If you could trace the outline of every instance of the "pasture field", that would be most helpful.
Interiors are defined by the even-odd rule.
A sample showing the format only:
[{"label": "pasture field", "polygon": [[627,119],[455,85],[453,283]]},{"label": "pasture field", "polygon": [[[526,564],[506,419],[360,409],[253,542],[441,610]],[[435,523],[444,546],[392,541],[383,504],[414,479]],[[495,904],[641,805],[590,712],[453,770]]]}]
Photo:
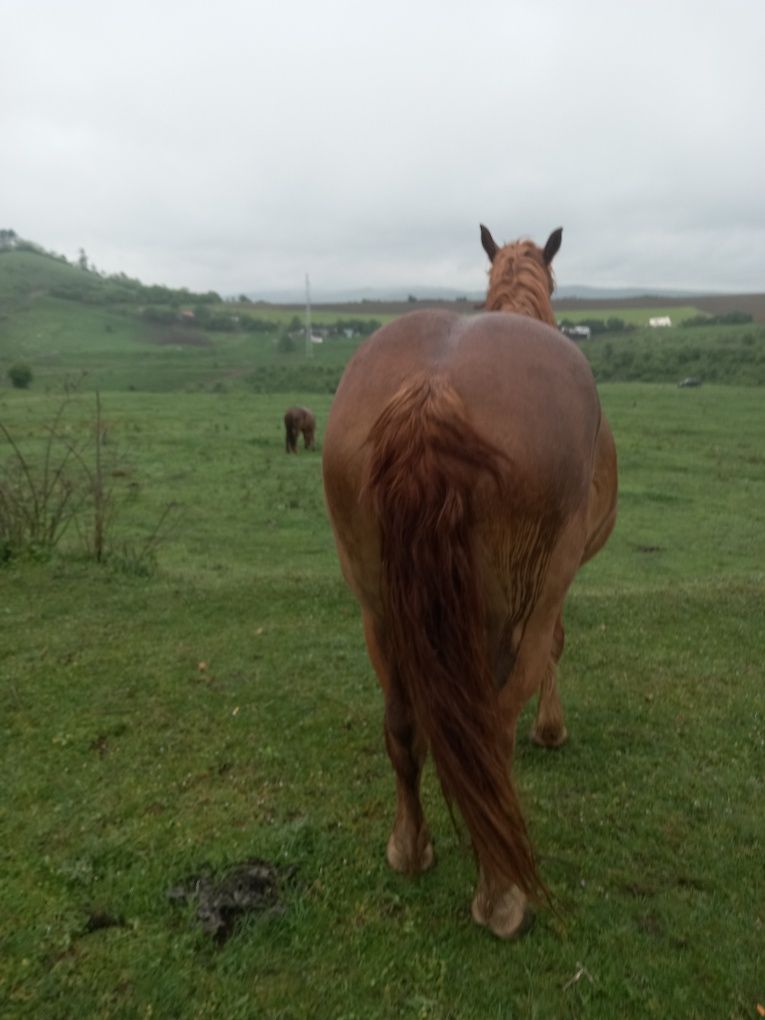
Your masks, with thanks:
[{"label": "pasture field", "polygon": [[678,326],[682,321],[699,315],[699,309],[691,305],[682,306],[662,307],[605,308],[601,308],[596,312],[586,308],[569,311],[558,311],[558,318],[578,322],[589,319],[597,319],[605,321],[611,318],[618,318],[632,326],[648,327],[649,319],[653,317],[670,317],[673,326]]},{"label": "pasture field", "polygon": [[[217,332],[182,325],[164,326],[146,322],[134,314],[43,297],[0,322],[0,374],[4,383],[7,369],[14,362],[25,362],[33,368],[36,389],[58,392],[67,382],[103,392],[226,391],[237,389],[253,392],[289,391],[294,388],[333,393],[344,366],[359,341],[333,338],[331,342],[314,345],[310,360],[304,357],[302,340],[296,342],[297,350],[291,353],[278,352],[279,333]],[[294,315],[271,308],[263,317],[282,330]],[[315,325],[336,321],[341,316],[317,312],[314,316]],[[391,316],[366,316],[382,322]]]},{"label": "pasture field", "polygon": [[[312,347],[312,357],[305,357],[302,339],[294,340],[296,349],[285,353],[278,348],[287,312],[270,308],[261,318],[274,320],[281,332],[263,333],[205,331],[180,325],[161,327],[117,311],[43,298],[0,322],[0,380],[5,383],[8,368],[19,361],[31,366],[35,391],[60,392],[65,385],[76,383],[80,389],[113,392],[265,393],[333,393],[347,361],[360,340],[334,337]],[[676,383],[690,375],[705,383],[728,383],[765,386],[765,325],[754,323],[745,325],[662,329],[638,328],[633,332],[606,333],[580,343],[599,382],[638,381]],[[316,326],[344,319],[341,313],[325,311],[314,314]],[[363,321],[388,321],[392,315],[363,310]]]},{"label": "pasture field", "polygon": [[740,326],[673,327],[664,329],[642,329],[626,334],[606,334],[584,341],[579,345],[587,357],[598,381],[642,381],[676,383],[691,376],[701,383],[733,383],[741,385],[765,385],[765,329],[758,323]]},{"label": "pasture field", "polygon": [[[542,752],[520,739],[514,773],[556,911],[541,910],[532,933],[515,944],[499,943],[469,920],[474,868],[428,768],[424,788],[438,859],[433,871],[413,881],[390,871],[384,861],[395,787],[382,739],[382,700],[366,657],[357,609],[340,578],[321,492],[320,452],[285,456],[280,416],[290,402],[310,403],[318,417],[320,442],[332,396],[313,359],[304,388],[260,393],[246,385],[197,388],[209,351],[188,349],[192,389],[167,364],[152,373],[162,386],[143,385],[134,354],[102,391],[108,481],[119,511],[111,525],[114,554],[99,566],[86,558],[74,528],[49,560],[19,557],[0,567],[0,861],[0,1015],[4,1018],[270,1018],[408,1018],[448,1020],[561,1017],[750,1020],[765,1001],[765,683],[765,400],[756,387],[606,383],[600,387],[620,455],[620,517],[609,545],[578,577],[567,607],[567,642],[560,675],[571,741],[559,752]],[[206,867],[218,873],[253,856],[272,862],[282,876],[279,905],[247,916],[221,946],[202,931],[192,906],[172,903],[167,892]],[[61,397],[41,391],[0,393],[0,418],[32,459]],[[93,423],[93,394],[81,391],[64,410],[67,436],[86,436]],[[155,565],[139,553],[168,502],[174,504]],[[226,370],[242,370],[241,350]]]}]

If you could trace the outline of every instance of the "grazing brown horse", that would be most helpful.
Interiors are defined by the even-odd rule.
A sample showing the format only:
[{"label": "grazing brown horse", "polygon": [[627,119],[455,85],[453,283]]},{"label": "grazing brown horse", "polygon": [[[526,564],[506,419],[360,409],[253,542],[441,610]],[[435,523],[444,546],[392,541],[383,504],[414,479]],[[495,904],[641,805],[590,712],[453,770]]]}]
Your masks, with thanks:
[{"label": "grazing brown horse", "polygon": [[420,774],[429,747],[446,797],[458,806],[468,830],[480,873],[471,911],[475,920],[503,938],[519,934],[528,919],[527,900],[545,894],[509,771],[518,717],[525,702],[541,688],[562,646],[560,624],[563,601],[579,566],[610,530],[600,484],[596,482],[604,422],[590,368],[578,348],[550,325],[551,262],[561,239],[556,231],[542,250],[529,242],[494,250],[487,309],[504,304],[512,291],[523,314],[492,310],[469,318],[442,311],[415,311],[381,328],[355,353],[339,385],[326,429],[323,466],[326,498],[344,576],[361,604],[367,648],[385,695],[385,742],[396,775],[397,809],[386,855],[391,867],[410,874],[428,869],[435,857],[420,799]]},{"label": "grazing brown horse", "polygon": [[300,406],[290,407],[285,413],[284,420],[286,439],[286,453],[297,453],[297,442],[301,432],[303,436],[305,449],[315,449],[315,432],[316,424],[314,415],[308,408]]}]

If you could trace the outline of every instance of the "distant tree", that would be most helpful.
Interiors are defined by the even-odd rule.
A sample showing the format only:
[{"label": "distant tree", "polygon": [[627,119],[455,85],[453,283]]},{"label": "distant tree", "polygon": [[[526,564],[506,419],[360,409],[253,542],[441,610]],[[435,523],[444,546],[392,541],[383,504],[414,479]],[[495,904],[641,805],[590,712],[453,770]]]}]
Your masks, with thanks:
[{"label": "distant tree", "polygon": [[7,374],[12,384],[15,388],[24,389],[28,388],[32,381],[33,375],[31,368],[27,365],[22,363],[18,363],[11,366],[8,370]]},{"label": "distant tree", "polygon": [[141,314],[146,321],[167,325],[174,323],[177,318],[177,313],[174,308],[166,306],[151,305],[144,308]]},{"label": "distant tree", "polygon": [[753,315],[739,311],[731,311],[718,316],[718,320],[721,325],[744,324],[750,324],[753,320]]},{"label": "distant tree", "polygon": [[593,336],[604,333],[608,331],[606,322],[604,320],[593,318],[585,318],[580,320],[579,325],[589,327]]},{"label": "distant tree", "polygon": [[78,262],[77,263],[80,269],[87,272],[89,267],[88,263],[88,259],[85,251],[82,247],[79,250]]},{"label": "distant tree", "polygon": [[752,322],[753,318],[751,314],[738,311],[732,311],[716,316],[704,314],[685,319],[681,323],[682,327],[748,324]]},{"label": "distant tree", "polygon": [[0,229],[0,250],[8,250],[14,248],[16,244],[17,238],[16,232],[11,229]]},{"label": "distant tree", "polygon": [[416,303],[418,299],[415,295],[409,294],[406,300],[410,303]]}]

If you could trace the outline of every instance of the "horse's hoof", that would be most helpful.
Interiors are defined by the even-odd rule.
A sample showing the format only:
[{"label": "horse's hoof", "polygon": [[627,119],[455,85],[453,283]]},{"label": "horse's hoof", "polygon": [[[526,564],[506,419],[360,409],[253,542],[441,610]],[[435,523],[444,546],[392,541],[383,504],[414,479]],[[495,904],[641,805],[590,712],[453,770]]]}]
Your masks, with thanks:
[{"label": "horse's hoof", "polygon": [[568,739],[568,733],[565,727],[561,729],[543,728],[533,728],[530,734],[530,739],[533,744],[539,747],[553,750],[558,749],[564,745]]},{"label": "horse's hoof", "polygon": [[412,874],[423,872],[431,868],[434,862],[434,852],[432,843],[428,840],[423,848],[419,853],[409,854],[405,853],[395,835],[391,835],[388,844],[386,854],[387,860],[392,869],[403,873]]},{"label": "horse's hoof", "polygon": [[530,932],[535,922],[535,913],[527,902],[526,898],[516,887],[501,896],[493,906],[487,903],[483,894],[479,891],[472,901],[471,912],[474,922],[488,928],[496,937],[508,940],[518,939]]}]

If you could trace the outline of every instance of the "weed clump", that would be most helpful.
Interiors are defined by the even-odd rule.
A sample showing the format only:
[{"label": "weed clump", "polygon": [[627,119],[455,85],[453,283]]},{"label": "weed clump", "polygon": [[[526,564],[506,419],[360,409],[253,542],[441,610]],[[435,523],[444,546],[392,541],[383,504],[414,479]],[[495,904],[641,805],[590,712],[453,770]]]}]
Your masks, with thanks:
[{"label": "weed clump", "polygon": [[115,492],[110,478],[125,472],[107,472],[104,451],[107,440],[107,429],[103,419],[100,396],[97,392],[95,416],[88,431],[91,437],[73,437],[72,430],[64,425],[64,416],[71,399],[67,396],[60,404],[51,421],[43,426],[45,438],[41,446],[33,437],[21,438],[0,421],[0,439],[4,439],[10,454],[0,468],[0,565],[23,555],[36,559],[47,560],[73,525],[89,558],[101,563],[108,561],[125,573],[146,577],[153,573],[156,565],[156,552],[176,504],[167,505],[147,538],[140,542],[117,544],[113,536],[113,526],[117,511]]}]

